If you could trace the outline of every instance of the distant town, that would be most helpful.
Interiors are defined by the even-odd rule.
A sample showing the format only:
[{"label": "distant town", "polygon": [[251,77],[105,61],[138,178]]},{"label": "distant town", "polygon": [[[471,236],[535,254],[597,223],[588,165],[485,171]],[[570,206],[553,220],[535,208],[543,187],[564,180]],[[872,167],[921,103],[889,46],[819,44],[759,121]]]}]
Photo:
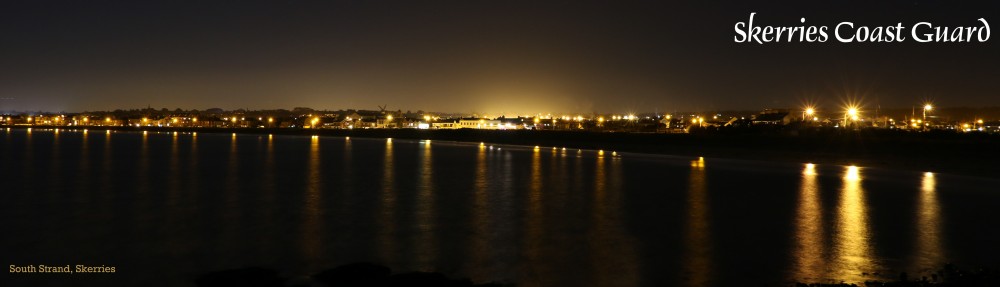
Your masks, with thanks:
[{"label": "distant town", "polygon": [[961,108],[939,109],[930,103],[910,108],[886,110],[849,107],[831,111],[808,106],[795,109],[766,109],[759,111],[740,111],[607,114],[544,114],[509,116],[498,116],[417,111],[390,110],[380,106],[378,110],[317,110],[303,107],[271,110],[226,110],[215,108],[203,110],[161,109],[152,108],[72,113],[24,112],[0,114],[0,125],[9,126],[122,127],[235,128],[334,129],[475,129],[498,130],[576,130],[617,132],[684,133],[699,130],[751,128],[760,127],[808,127],[846,129],[892,129],[912,131],[927,131],[938,130],[979,133],[1000,133],[1000,108]]}]

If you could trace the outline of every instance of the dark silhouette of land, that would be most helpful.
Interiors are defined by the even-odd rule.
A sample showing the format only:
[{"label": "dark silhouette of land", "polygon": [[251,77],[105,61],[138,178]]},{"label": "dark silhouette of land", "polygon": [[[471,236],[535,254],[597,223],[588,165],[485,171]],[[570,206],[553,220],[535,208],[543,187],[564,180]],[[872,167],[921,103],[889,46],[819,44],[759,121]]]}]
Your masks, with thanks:
[{"label": "dark silhouette of land", "polygon": [[[212,272],[200,276],[194,281],[198,287],[234,286],[257,287],[308,286],[313,282],[332,287],[396,287],[425,286],[458,287],[490,287],[515,286],[515,284],[504,284],[494,283],[476,284],[466,279],[452,279],[441,273],[431,272],[415,272],[392,274],[390,268],[372,263],[353,263],[322,271],[309,277],[309,282],[296,283],[280,275],[278,271],[259,267],[252,267]],[[840,282],[836,283],[796,283],[795,287],[855,287],[859,286],[908,287],[921,287],[934,286],[943,287],[1000,286],[1000,271],[980,268],[962,269],[952,264],[948,264],[929,275],[911,279],[906,272],[900,273],[897,281],[867,281],[861,284]],[[746,282],[748,286],[762,286],[760,282]]]},{"label": "dark silhouette of land", "polygon": [[[393,274],[388,267],[370,263],[353,263],[326,270],[310,276],[312,282],[332,287],[400,287],[423,286],[456,287],[497,287],[506,286],[498,283],[475,284],[467,279],[452,279],[441,273],[431,272],[413,272]],[[227,270],[208,273],[200,276],[194,281],[198,287],[226,287],[230,286],[259,287],[304,286],[314,286],[308,282],[296,283],[280,275],[277,271],[259,267],[246,268]]]},{"label": "dark silhouette of land", "polygon": [[994,176],[1000,173],[1000,149],[996,148],[1000,142],[1000,135],[992,134],[942,131],[915,132],[880,129],[848,130],[831,128],[797,129],[694,129],[684,134],[593,132],[581,131],[493,130],[464,129],[450,130],[387,129],[306,129],[226,128],[116,127],[100,127],[93,130],[222,133],[292,135],[311,135],[368,138],[424,139],[510,145],[557,147],[698,157],[862,166],[867,167],[879,167],[922,172],[938,172],[982,176]]}]

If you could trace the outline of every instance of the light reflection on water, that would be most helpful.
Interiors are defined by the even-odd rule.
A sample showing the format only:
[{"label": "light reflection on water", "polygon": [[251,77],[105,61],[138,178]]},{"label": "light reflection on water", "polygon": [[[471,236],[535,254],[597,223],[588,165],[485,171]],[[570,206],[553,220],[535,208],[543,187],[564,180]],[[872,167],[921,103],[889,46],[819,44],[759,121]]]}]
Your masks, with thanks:
[{"label": "light reflection on water", "polygon": [[[952,260],[979,256],[948,244],[947,219],[961,218],[945,205],[942,197],[952,196],[952,202],[997,203],[995,195],[983,191],[975,201],[962,201],[963,191],[990,184],[970,183],[935,174],[890,173],[867,168],[808,165],[744,171],[715,160],[657,159],[590,150],[569,152],[562,148],[471,145],[442,142],[214,134],[130,133],[89,134],[77,130],[36,130],[5,133],[2,171],[5,187],[0,205],[10,216],[1,219],[4,229],[20,235],[0,239],[13,260],[96,257],[140,271],[115,278],[138,283],[153,275],[171,277],[176,286],[189,281],[188,274],[251,265],[275,266],[294,276],[352,262],[367,261],[388,265],[396,271],[440,271],[478,281],[510,281],[522,286],[720,286],[749,281],[775,285],[791,281],[860,280],[875,279],[862,273],[889,270],[924,270]],[[762,259],[785,265],[731,279],[754,265],[738,247],[743,238],[782,243],[761,247],[774,254],[790,255]],[[895,216],[913,244],[885,240],[879,217]],[[726,231],[748,224],[759,225],[760,232],[731,237]],[[96,246],[87,253],[62,242],[67,240]],[[768,185],[734,187],[733,182],[753,182],[762,177]],[[788,218],[762,217],[771,209]],[[976,230],[982,237],[999,238],[996,234]],[[746,202],[725,204],[732,198],[740,198]],[[760,206],[759,212],[740,206]],[[987,254],[1000,255],[983,245]],[[739,196],[752,191],[755,197]]]},{"label": "light reflection on water", "polygon": [[541,264],[542,258],[544,226],[543,218],[544,214],[543,205],[544,195],[542,188],[541,152],[539,147],[535,147],[531,154],[529,188],[527,197],[527,210],[524,242],[526,242],[525,250],[528,266],[532,267],[528,271],[530,281],[526,283],[540,284],[540,274],[544,274],[550,272],[545,264]]},{"label": "light reflection on water", "polygon": [[379,253],[379,262],[397,262],[396,255],[398,251],[394,241],[396,230],[395,216],[397,196],[395,189],[395,171],[392,139],[390,138],[385,141],[382,174],[380,197],[381,201],[377,218],[376,225],[379,229],[376,242],[380,245],[378,247]]},{"label": "light reflection on water", "polygon": [[847,166],[844,171],[842,187],[835,226],[835,235],[833,245],[832,271],[829,278],[843,278],[847,280],[860,280],[863,273],[881,270],[874,260],[873,256],[872,235],[869,229],[868,209],[865,199],[865,191],[861,184],[863,179],[859,167],[855,166]]},{"label": "light reflection on water", "polygon": [[489,278],[490,274],[486,272],[487,268],[471,268],[471,266],[488,266],[491,258],[491,240],[490,228],[493,224],[491,216],[490,201],[488,190],[488,180],[487,157],[486,146],[483,144],[479,144],[476,155],[474,178],[469,225],[472,229],[471,242],[469,246],[468,253],[470,256],[469,264],[470,268],[465,268],[469,274],[471,278]]},{"label": "light reflection on water", "polygon": [[926,172],[922,178],[920,188],[916,212],[917,224],[916,228],[917,232],[915,239],[916,250],[912,253],[917,257],[910,260],[916,265],[911,267],[911,270],[922,271],[934,270],[938,266],[944,263],[944,250],[941,237],[941,221],[940,208],[937,196],[937,181],[934,174],[930,172]]},{"label": "light reflection on water", "polygon": [[689,178],[687,200],[686,223],[684,229],[685,238],[684,242],[685,252],[682,259],[684,263],[683,272],[684,286],[708,286],[713,275],[711,271],[712,258],[711,245],[711,236],[709,226],[709,207],[705,165],[705,159],[700,157],[696,160],[690,162],[691,168]]},{"label": "light reflection on water", "polygon": [[[592,282],[599,286],[639,286],[636,265],[636,242],[623,227],[623,196],[621,186],[621,171],[618,158],[598,155],[596,159],[594,178],[593,207],[592,217],[593,227],[588,241],[591,255],[589,261],[595,277]],[[565,157],[565,149],[560,154]]]},{"label": "light reflection on water", "polygon": [[818,181],[818,174],[814,164],[806,164],[802,173],[802,180],[796,214],[796,229],[793,256],[794,266],[792,280],[819,282],[824,279],[826,256],[823,249],[826,245],[824,236],[825,230],[823,220],[823,211]]},{"label": "light reflection on water", "polygon": [[316,264],[322,251],[322,219],[320,205],[323,198],[321,182],[320,158],[320,144],[319,137],[313,136],[310,141],[309,152],[308,157],[307,180],[304,199],[303,214],[301,247],[302,249],[302,257],[306,259],[311,270],[317,268]]},{"label": "light reflection on water", "polygon": [[414,217],[416,218],[417,230],[417,236],[413,237],[413,244],[416,249],[416,269],[429,271],[433,271],[437,253],[435,244],[437,239],[435,237],[436,232],[435,228],[435,188],[432,180],[433,176],[431,141],[427,140],[422,142],[422,151],[419,156],[419,168],[417,171],[418,178],[417,187],[417,197]]}]

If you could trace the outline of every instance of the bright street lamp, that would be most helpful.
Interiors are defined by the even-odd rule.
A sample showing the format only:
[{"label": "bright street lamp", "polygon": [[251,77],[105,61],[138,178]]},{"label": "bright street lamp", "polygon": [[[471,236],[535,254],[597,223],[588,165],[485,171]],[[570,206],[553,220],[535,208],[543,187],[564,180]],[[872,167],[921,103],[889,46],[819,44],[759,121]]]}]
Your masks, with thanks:
[{"label": "bright street lamp", "polygon": [[[927,120],[927,112],[931,111],[933,108],[934,107],[930,104],[925,104],[923,108],[923,121],[926,122]],[[923,126],[926,127],[927,125]]]}]

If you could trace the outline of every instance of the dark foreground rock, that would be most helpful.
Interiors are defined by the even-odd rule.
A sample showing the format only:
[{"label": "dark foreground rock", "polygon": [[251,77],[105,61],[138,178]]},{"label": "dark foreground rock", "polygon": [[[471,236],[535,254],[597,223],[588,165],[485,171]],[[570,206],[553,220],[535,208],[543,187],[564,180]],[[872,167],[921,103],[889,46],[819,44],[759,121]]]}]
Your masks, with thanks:
[{"label": "dark foreground rock", "polygon": [[452,279],[441,273],[431,272],[415,272],[391,274],[391,268],[371,263],[352,263],[319,272],[311,276],[311,282],[296,282],[292,285],[287,278],[281,277],[277,271],[265,268],[253,267],[212,272],[201,276],[194,281],[198,287],[237,286],[263,287],[292,286],[317,286],[340,287],[400,287],[423,286],[458,287],[489,287],[514,286],[510,284],[505,285],[494,283],[476,284],[467,279]]},{"label": "dark foreground rock", "polygon": [[927,276],[922,276],[919,278],[912,278],[908,273],[904,272],[900,273],[898,281],[885,282],[879,281],[867,281],[861,284],[835,283],[797,283],[795,287],[858,287],[862,286],[869,287],[925,287],[929,286],[940,287],[977,287],[1000,286],[1000,270],[996,270],[980,268],[966,270],[958,268],[954,265],[948,264],[941,269]]},{"label": "dark foreground rock", "polygon": [[269,269],[257,267],[249,267],[245,268],[219,271],[206,274],[201,276],[195,280],[196,285],[200,287],[229,286],[258,287],[273,287],[284,286],[284,282],[288,279],[280,277],[277,271]]}]

